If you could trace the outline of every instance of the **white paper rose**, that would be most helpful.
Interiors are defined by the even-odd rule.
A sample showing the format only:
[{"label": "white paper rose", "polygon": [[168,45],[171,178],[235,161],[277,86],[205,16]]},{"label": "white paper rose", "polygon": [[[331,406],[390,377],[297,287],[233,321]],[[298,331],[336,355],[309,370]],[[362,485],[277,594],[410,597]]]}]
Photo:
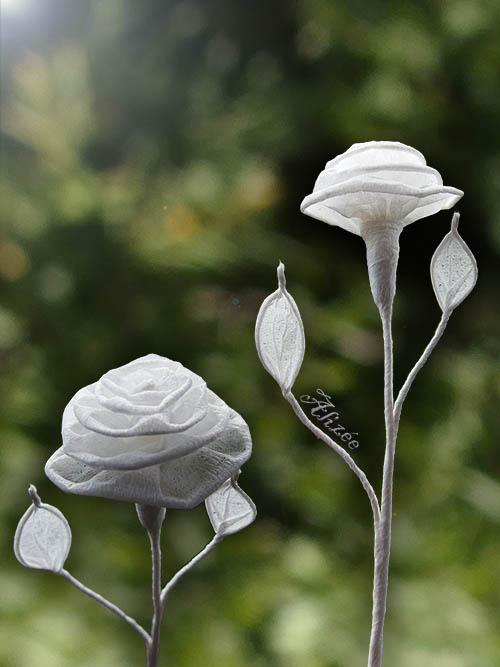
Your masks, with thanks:
[{"label": "white paper rose", "polygon": [[444,185],[439,172],[427,165],[424,157],[418,150],[398,142],[384,141],[372,141],[353,145],[344,153],[329,161],[317,179],[312,193],[304,198],[300,207],[303,213],[329,224],[339,226],[362,237],[366,244],[370,283],[374,299],[381,312],[390,309],[394,298],[396,270],[399,253],[399,234],[406,225],[444,209],[450,209],[464,194],[461,190]]},{"label": "white paper rose", "polygon": [[463,196],[463,192],[453,187],[444,186],[439,172],[426,165],[425,157],[416,149],[398,142],[384,141],[372,141],[355,144],[342,154],[329,161],[317,179],[312,194],[305,197],[301,205],[301,210],[308,215],[332,225],[336,225],[361,236],[363,224],[393,221],[403,226],[444,209],[449,209]]},{"label": "white paper rose", "polygon": [[207,387],[203,379],[178,363],[152,353],[107,373],[97,382],[78,391],[68,404],[63,414],[62,433],[63,444],[48,461],[45,468],[47,476],[64,491],[158,506],[187,509],[195,506],[204,500],[234,474],[251,455],[251,440],[248,427],[242,418]]}]

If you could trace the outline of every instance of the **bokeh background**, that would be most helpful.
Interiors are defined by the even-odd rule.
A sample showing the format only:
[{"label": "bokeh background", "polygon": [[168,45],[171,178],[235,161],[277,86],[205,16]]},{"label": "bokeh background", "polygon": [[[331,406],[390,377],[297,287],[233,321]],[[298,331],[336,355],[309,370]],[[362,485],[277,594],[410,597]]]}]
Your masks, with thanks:
[{"label": "bokeh background", "polygon": [[[250,423],[255,453],[239,480],[258,505],[258,519],[249,529],[224,541],[172,594],[165,619],[160,666],[186,667],[351,667],[366,664],[371,609],[372,529],[369,504],[357,480],[334,454],[302,427],[257,359],[252,332],[260,303],[276,286],[276,264],[285,261],[289,288],[301,310],[307,337],[306,358],[295,388],[300,395],[320,387],[332,396],[347,429],[360,434],[356,460],[379,490],[383,457],[382,350],[378,317],[369,293],[362,240],[299,214],[299,205],[326,161],[355,142],[376,139],[400,140],[421,150],[449,184],[463,189],[460,230],[479,261],[479,281],[474,291],[453,315],[442,342],[415,383],[403,411],[396,463],[392,565],[385,638],[385,667],[497,667],[500,663],[500,456],[499,452],[500,334],[498,266],[500,262],[500,3],[496,0],[145,0],[2,0],[2,228],[0,240],[1,475],[0,664],[10,667],[132,667],[143,664],[143,642],[124,623],[51,573],[22,569],[11,552],[15,523],[28,506],[27,485],[35,482],[44,501],[60,507],[72,525],[74,543],[66,566],[73,574],[149,624],[149,547],[131,504],[63,494],[44,477],[43,463],[60,444],[60,414],[73,393],[108,370],[152,351],[176,359],[198,373]],[[429,258],[450,226],[450,211],[407,227],[403,235],[394,323],[397,388],[422,351],[441,316],[429,281]],[[203,506],[188,512],[168,511],[163,542],[165,572],[173,573],[212,537]]]}]

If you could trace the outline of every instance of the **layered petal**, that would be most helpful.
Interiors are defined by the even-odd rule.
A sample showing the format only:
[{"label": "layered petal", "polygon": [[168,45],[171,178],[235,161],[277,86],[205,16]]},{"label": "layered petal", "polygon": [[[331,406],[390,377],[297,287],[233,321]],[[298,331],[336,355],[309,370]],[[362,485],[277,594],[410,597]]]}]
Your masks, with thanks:
[{"label": "layered petal", "polygon": [[[202,418],[197,418],[190,423],[184,422],[185,429],[165,429],[165,433],[161,431],[162,421],[158,421],[159,430],[151,432],[150,424],[144,427],[145,435],[136,435],[137,429],[130,428],[129,435],[111,435],[102,429],[93,430],[79,420],[74,408],[78,400],[79,392],[74,396],[75,400],[69,403],[63,415],[63,449],[66,454],[91,467],[106,470],[134,470],[158,464],[190,453],[211,442],[222,434],[229,418],[230,408],[213,392],[207,389],[205,393],[206,403]],[[113,414],[107,414],[108,423],[112,424]],[[83,388],[81,392],[86,392],[89,388]]]},{"label": "layered petal", "polygon": [[314,192],[318,192],[352,179],[357,179],[364,178],[388,182],[400,183],[417,188],[443,186],[442,179],[438,171],[428,166],[412,166],[405,164],[395,164],[382,167],[378,166],[362,167],[345,170],[340,170],[332,168],[326,169],[320,173],[314,187]]},{"label": "layered petal", "polygon": [[64,410],[62,427],[63,447],[66,454],[86,464],[99,469],[132,470],[157,464],[190,453],[210,442],[222,432],[229,415],[229,407],[212,392],[208,390],[204,379],[184,367],[179,363],[157,355],[151,354],[108,372],[96,382],[78,391]]},{"label": "layered petal", "polygon": [[354,144],[342,154],[335,157],[327,163],[326,168],[334,167],[344,169],[356,168],[360,166],[364,167],[390,165],[397,163],[401,163],[413,165],[426,165],[426,160],[422,153],[416,149],[400,142],[388,141],[368,141]]},{"label": "layered petal", "polygon": [[453,187],[441,186],[429,186],[421,188],[394,181],[386,181],[369,177],[356,177],[307,196],[301,204],[301,210],[306,214],[329,224],[339,226],[353,233],[360,235],[360,223],[395,221],[403,227],[410,223],[444,209],[449,209],[463,196],[463,192]]},{"label": "layered petal", "polygon": [[302,212],[329,224],[339,226],[360,236],[362,223],[395,222],[402,227],[421,218],[431,215],[440,210],[450,208],[463,196],[463,192],[455,188],[444,186],[439,172],[427,166],[423,155],[417,150],[398,142],[367,142],[354,145],[341,155],[328,162],[316,181],[312,194],[305,197],[301,205]]},{"label": "layered petal", "polygon": [[221,486],[224,481],[236,473],[241,465],[250,457],[252,444],[248,427],[239,414],[228,408],[228,417],[224,429],[209,443],[186,455],[144,468],[131,470],[98,469],[67,455],[63,447],[57,450],[46,463],[45,470],[47,476],[62,490],[77,494],[102,497],[142,504],[173,508],[188,509],[196,506]]}]

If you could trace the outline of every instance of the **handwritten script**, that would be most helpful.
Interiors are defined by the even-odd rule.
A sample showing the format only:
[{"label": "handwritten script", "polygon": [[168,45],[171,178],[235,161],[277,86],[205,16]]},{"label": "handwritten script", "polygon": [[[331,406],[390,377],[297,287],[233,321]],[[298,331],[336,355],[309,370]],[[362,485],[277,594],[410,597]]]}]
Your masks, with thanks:
[{"label": "handwritten script", "polygon": [[341,415],[336,410],[334,405],[331,401],[331,396],[327,395],[322,389],[318,388],[315,393],[321,398],[305,394],[300,396],[300,402],[307,405],[314,405],[310,410],[310,414],[321,427],[335,435],[352,450],[359,448],[359,442],[353,437],[359,435],[357,432],[348,432],[338,421]]}]

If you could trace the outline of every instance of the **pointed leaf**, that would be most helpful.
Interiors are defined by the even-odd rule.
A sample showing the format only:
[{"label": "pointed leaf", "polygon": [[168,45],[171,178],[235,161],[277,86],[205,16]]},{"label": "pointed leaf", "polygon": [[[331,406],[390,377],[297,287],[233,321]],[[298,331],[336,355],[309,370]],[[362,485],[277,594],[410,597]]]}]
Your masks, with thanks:
[{"label": "pointed leaf", "polygon": [[30,493],[35,500],[20,520],[16,530],[14,541],[14,551],[17,559],[24,566],[37,569],[45,569],[58,573],[63,567],[71,546],[71,530],[65,517],[58,509],[50,505],[40,502],[34,487],[30,487]]},{"label": "pointed leaf", "polygon": [[214,530],[217,535],[224,536],[238,532],[249,525],[255,520],[256,514],[256,509],[255,505],[248,495],[242,491],[234,479],[230,478],[220,488],[206,499],[205,504],[208,515]]},{"label": "pointed leaf", "polygon": [[305,338],[302,321],[295,301],[287,291],[285,286],[284,265],[280,262],[278,269],[279,288],[264,301],[260,309],[257,319],[255,333],[256,345],[260,360],[264,367],[278,383],[284,393],[288,392],[293,385],[302,364],[305,348]]},{"label": "pointed leaf", "polygon": [[457,231],[459,214],[455,212],[452,222],[452,229],[444,238],[436,250],[431,261],[431,278],[436,297],[443,312],[450,311],[458,306],[472,290],[476,282],[478,273],[476,261],[471,251]]}]

